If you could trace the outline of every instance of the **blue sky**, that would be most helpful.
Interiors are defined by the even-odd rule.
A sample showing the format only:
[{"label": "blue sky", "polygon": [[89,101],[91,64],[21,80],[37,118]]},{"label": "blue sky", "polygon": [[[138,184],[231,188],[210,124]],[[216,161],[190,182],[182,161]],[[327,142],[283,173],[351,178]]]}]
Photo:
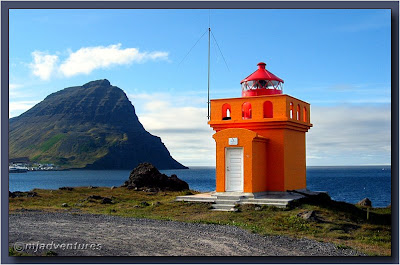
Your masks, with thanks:
[{"label": "blue sky", "polygon": [[[140,121],[148,131],[160,137],[175,159],[187,165],[215,165],[215,144],[212,138],[213,131],[207,124],[207,34],[200,38],[207,30],[210,20],[213,33],[223,54],[223,58],[213,38],[211,44],[211,98],[241,97],[240,81],[257,69],[257,62],[264,61],[267,65],[267,69],[285,81],[284,93],[311,103],[311,121],[314,125],[307,135],[307,164],[312,166],[325,165],[353,165],[390,164],[390,112],[391,96],[390,69],[391,65],[390,10],[376,9],[279,10],[275,9],[251,10],[205,10],[42,10],[38,9],[24,10],[10,10],[10,117],[17,116],[45,98],[49,94],[70,86],[82,85],[90,81],[104,78],[124,90],[134,105]],[[197,45],[186,55],[197,41]]]}]

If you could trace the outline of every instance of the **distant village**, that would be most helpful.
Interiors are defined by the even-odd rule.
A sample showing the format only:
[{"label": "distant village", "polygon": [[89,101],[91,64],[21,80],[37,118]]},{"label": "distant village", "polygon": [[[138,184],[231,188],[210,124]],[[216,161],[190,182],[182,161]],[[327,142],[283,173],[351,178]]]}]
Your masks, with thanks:
[{"label": "distant village", "polygon": [[19,158],[9,159],[9,173],[24,173],[30,171],[51,171],[60,170],[62,169],[58,166],[53,164],[46,164],[42,163],[32,162],[26,157],[21,157],[23,158]]}]

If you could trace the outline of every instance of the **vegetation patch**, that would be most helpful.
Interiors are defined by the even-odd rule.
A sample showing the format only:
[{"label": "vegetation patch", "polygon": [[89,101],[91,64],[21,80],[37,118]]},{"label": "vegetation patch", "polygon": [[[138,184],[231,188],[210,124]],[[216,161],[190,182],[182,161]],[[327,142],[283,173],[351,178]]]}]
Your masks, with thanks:
[{"label": "vegetation patch", "polygon": [[41,144],[39,148],[42,152],[46,152],[47,151],[51,148],[58,142],[62,139],[66,137],[66,134],[57,134],[55,135],[46,141]]}]

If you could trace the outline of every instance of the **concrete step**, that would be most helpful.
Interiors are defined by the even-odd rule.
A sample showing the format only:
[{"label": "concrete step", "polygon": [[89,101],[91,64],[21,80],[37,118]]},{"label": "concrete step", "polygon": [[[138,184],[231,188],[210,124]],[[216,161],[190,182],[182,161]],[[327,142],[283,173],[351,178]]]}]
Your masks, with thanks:
[{"label": "concrete step", "polygon": [[260,204],[270,203],[277,204],[287,204],[292,200],[282,199],[248,199],[241,201],[245,203]]},{"label": "concrete step", "polygon": [[233,212],[238,211],[234,208],[230,208],[232,209],[210,209],[210,211],[218,211],[229,212]]},{"label": "concrete step", "polygon": [[234,205],[240,202],[239,200],[227,200],[217,199],[215,202],[215,204],[227,204]]},{"label": "concrete step", "polygon": [[287,203],[283,203],[269,202],[262,202],[258,203],[250,202],[242,202],[242,204],[262,205],[273,206],[280,208],[285,208],[287,205]]},{"label": "concrete step", "polygon": [[212,206],[214,210],[220,210],[233,211],[235,210],[234,207],[236,205],[228,204],[213,204]]},{"label": "concrete step", "polygon": [[244,196],[240,196],[226,195],[217,195],[217,200],[227,200],[238,201],[242,198],[244,198]]}]

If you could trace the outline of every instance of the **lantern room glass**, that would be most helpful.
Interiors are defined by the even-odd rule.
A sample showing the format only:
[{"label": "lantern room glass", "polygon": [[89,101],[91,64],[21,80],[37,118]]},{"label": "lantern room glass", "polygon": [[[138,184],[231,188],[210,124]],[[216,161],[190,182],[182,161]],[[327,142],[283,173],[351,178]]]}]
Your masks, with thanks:
[{"label": "lantern room glass", "polygon": [[252,80],[250,81],[246,81],[242,82],[242,91],[252,90],[257,89],[271,89],[282,90],[282,83],[278,81],[274,80]]}]

